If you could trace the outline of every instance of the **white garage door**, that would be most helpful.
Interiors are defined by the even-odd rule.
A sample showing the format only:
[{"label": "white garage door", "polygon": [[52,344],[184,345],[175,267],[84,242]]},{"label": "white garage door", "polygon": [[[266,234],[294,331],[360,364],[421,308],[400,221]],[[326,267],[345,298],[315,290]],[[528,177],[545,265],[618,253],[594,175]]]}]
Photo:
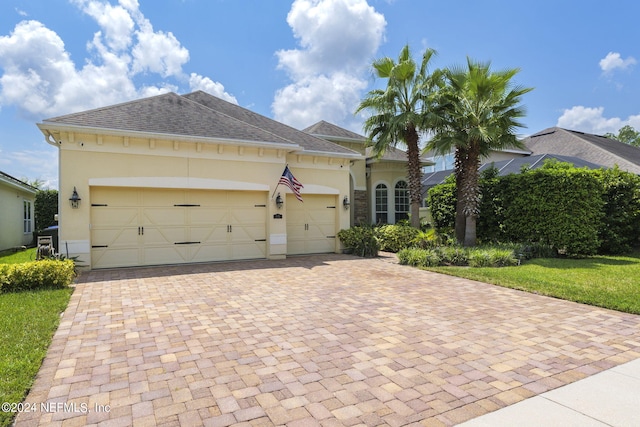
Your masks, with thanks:
[{"label": "white garage door", "polygon": [[304,195],[304,202],[300,202],[292,194],[288,194],[286,209],[287,231],[287,251],[288,255],[335,252],[336,240],[336,197],[331,195]]},{"label": "white garage door", "polygon": [[91,226],[92,268],[100,268],[141,265],[151,265],[261,258],[266,258],[266,193],[249,191],[224,191],[93,187],[91,191]]}]

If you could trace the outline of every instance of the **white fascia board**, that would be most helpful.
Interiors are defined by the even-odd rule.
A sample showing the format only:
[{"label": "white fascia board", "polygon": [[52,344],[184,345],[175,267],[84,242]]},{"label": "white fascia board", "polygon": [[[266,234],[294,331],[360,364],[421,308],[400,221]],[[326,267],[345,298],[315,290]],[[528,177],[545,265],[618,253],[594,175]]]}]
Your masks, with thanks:
[{"label": "white fascia board", "polygon": [[222,144],[227,145],[259,147],[277,149],[282,149],[290,151],[298,150],[302,148],[299,144],[291,144],[271,142],[266,141],[262,142],[246,140],[222,138],[193,136],[174,134],[146,132],[104,128],[89,127],[73,125],[64,125],[45,122],[36,124],[46,136],[52,136],[50,131],[61,131],[107,135],[136,137],[143,138],[190,142],[196,142],[212,144]]},{"label": "white fascia board", "polygon": [[298,150],[293,152],[293,154],[305,155],[309,155],[323,157],[346,158],[356,160],[363,160],[367,158],[365,156],[355,152],[353,154],[349,153],[343,153],[329,152],[301,149],[303,150]]},{"label": "white fascia board", "polygon": [[33,188],[27,184],[21,184],[5,177],[6,176],[0,175],[0,182],[2,182],[13,188],[35,195],[37,191],[38,190]]}]

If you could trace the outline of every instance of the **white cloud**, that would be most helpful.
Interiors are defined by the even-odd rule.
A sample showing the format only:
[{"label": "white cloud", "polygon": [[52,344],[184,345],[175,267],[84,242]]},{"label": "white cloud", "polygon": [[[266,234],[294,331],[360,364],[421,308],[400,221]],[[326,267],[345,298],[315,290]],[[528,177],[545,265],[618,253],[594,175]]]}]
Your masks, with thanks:
[{"label": "white cloud", "polygon": [[565,109],[559,118],[557,124],[558,127],[600,135],[607,133],[617,133],[620,128],[626,125],[630,125],[636,129],[640,129],[640,114],[630,116],[626,119],[617,118],[617,117],[608,118],[604,116],[604,107],[591,108],[582,106],[575,106],[569,109]]},{"label": "white cloud", "polygon": [[605,58],[601,59],[599,63],[600,67],[605,74],[608,74],[612,72],[617,69],[623,70],[635,65],[637,61],[632,57],[630,56],[623,60],[620,53],[614,52],[609,52]]},{"label": "white cloud", "polygon": [[[121,0],[116,4],[103,0],[71,0],[81,11],[95,20],[99,29],[87,43],[88,53],[92,56],[79,65],[73,62],[61,38],[41,22],[31,20],[19,22],[8,36],[0,36],[0,68],[3,72],[0,76],[0,105],[14,105],[31,120],[87,109],[169,91],[178,91],[180,85],[188,83],[192,86],[191,78],[183,72],[183,67],[189,60],[189,52],[171,32],[156,31],[140,10],[137,0]],[[216,95],[229,99],[235,99],[225,92],[223,85],[200,75],[201,83]],[[144,75],[146,83],[135,85],[134,77]]]},{"label": "white cloud", "polygon": [[191,73],[189,80],[189,86],[191,91],[201,90],[208,93],[236,104],[238,103],[235,97],[225,92],[223,85],[208,78],[195,73]]},{"label": "white cloud", "polygon": [[353,112],[360,99],[360,93],[368,86],[365,73],[383,39],[386,22],[383,15],[379,13],[364,0],[295,0],[286,19],[299,43],[299,49],[277,51],[278,68],[284,70],[292,80],[291,84],[277,91],[272,107],[276,119],[298,128],[305,127],[322,118],[340,124],[353,119]]},{"label": "white cloud", "polygon": [[[3,170],[8,171],[13,165],[13,170],[18,170],[19,174],[12,174],[15,178],[22,179],[26,177],[31,180],[36,179],[43,181],[43,187],[54,189],[58,187],[58,150],[51,146],[42,150],[27,150],[7,152],[0,151],[0,163],[3,167]],[[17,163],[21,166],[18,168],[14,167]]]},{"label": "white cloud", "polygon": [[354,106],[359,103],[362,91],[366,88],[366,82],[357,77],[342,73],[337,73],[330,76],[321,75],[302,79],[293,84],[287,86],[277,92],[272,106],[275,117],[297,128],[304,128],[320,120],[325,120],[354,128],[354,123],[347,124],[346,120],[353,119]]}]

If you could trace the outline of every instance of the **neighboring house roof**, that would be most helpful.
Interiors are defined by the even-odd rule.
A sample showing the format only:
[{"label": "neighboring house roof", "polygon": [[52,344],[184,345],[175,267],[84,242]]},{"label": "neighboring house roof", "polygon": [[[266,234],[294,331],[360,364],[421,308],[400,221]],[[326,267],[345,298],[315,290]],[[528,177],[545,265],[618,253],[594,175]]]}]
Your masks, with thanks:
[{"label": "neighboring house roof", "polygon": [[12,187],[17,188],[35,195],[38,189],[35,187],[12,176],[1,171],[0,172],[0,183],[4,183]]},{"label": "neighboring house roof", "polygon": [[[366,137],[323,120],[302,130],[320,138],[338,141],[358,142],[362,143],[364,147],[368,140]],[[408,161],[406,151],[394,147],[390,147],[386,150],[381,159],[374,157],[372,147],[365,147],[365,155],[367,159],[367,164],[373,163],[381,161],[404,162]],[[421,163],[425,165],[429,165],[434,163],[422,156]]]},{"label": "neighboring house roof", "polygon": [[292,151],[306,151],[351,157],[358,157],[357,153],[333,143],[315,137],[202,92],[195,92],[184,96],[170,93],[48,119],[38,126],[44,130],[53,125],[77,127],[88,129],[159,135],[170,137],[181,137],[198,138],[237,142],[267,144],[276,144],[280,147],[290,147]]},{"label": "neighboring house roof", "polygon": [[[491,167],[497,168],[499,172],[498,175],[503,176],[515,173],[520,173],[525,166],[529,169],[536,169],[542,167],[546,160],[551,159],[563,162],[568,162],[579,168],[599,169],[604,166],[595,164],[576,157],[548,154],[541,154],[524,157],[519,157],[503,161],[486,163],[482,164],[479,169],[481,171]],[[431,173],[427,173],[423,175],[422,183],[423,193],[429,188],[442,183],[448,177],[455,171],[451,169]]]},{"label": "neighboring house roof", "polygon": [[545,153],[579,157],[584,160],[609,167],[617,165],[622,169],[640,175],[640,148],[629,145],[607,137],[570,130],[557,127],[551,127],[530,136],[522,140],[534,155]]}]

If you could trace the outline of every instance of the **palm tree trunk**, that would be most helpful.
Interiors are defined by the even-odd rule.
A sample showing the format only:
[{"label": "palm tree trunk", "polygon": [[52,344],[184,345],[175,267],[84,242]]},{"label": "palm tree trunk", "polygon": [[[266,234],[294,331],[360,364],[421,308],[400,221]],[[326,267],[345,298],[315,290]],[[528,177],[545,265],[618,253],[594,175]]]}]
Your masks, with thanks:
[{"label": "palm tree trunk", "polygon": [[476,230],[477,219],[479,212],[480,199],[479,176],[479,150],[477,144],[471,143],[464,161],[465,166],[464,168],[465,172],[462,187],[463,210],[465,218],[464,246],[475,246],[477,237]]},{"label": "palm tree trunk", "polygon": [[422,186],[421,179],[422,175],[420,157],[420,151],[418,145],[419,136],[414,126],[409,126],[406,130],[405,141],[407,145],[407,152],[408,160],[407,167],[409,186],[410,200],[411,226],[420,229],[420,224],[419,209],[421,204],[422,192]]},{"label": "palm tree trunk", "polygon": [[463,166],[464,162],[464,150],[459,146],[455,151],[455,162],[456,194],[456,205],[455,228],[455,234],[456,240],[459,244],[463,244],[465,235],[466,222],[466,218],[464,214],[464,206],[462,194],[462,188],[464,180],[464,170]]}]

